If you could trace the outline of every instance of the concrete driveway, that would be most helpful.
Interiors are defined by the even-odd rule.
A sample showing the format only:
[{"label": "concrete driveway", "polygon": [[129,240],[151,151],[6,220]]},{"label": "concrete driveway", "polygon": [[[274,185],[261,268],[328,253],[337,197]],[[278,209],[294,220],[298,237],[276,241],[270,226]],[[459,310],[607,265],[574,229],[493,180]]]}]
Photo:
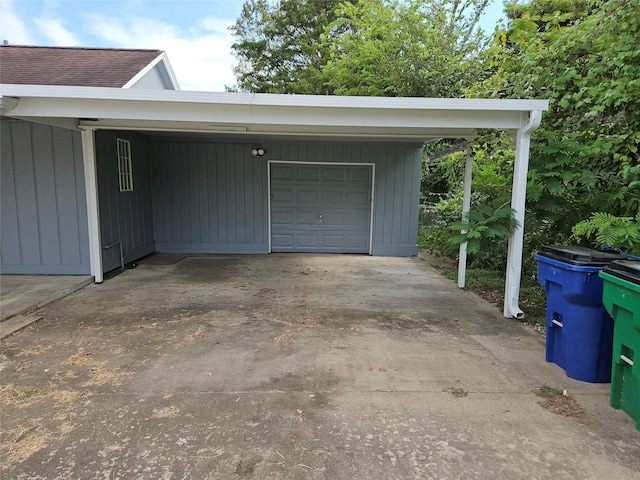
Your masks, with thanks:
[{"label": "concrete driveway", "polygon": [[[627,414],[609,407],[609,386],[569,380],[560,368],[544,361],[544,339],[524,326],[505,318],[492,306],[472,294],[460,290],[418,258],[275,254],[266,256],[218,256],[156,257],[101,284],[88,286],[39,310],[43,319],[1,341],[2,364],[2,478],[29,479],[413,479],[640,479],[640,434]],[[543,384],[567,390],[585,412],[567,417],[545,410],[534,390]]]}]

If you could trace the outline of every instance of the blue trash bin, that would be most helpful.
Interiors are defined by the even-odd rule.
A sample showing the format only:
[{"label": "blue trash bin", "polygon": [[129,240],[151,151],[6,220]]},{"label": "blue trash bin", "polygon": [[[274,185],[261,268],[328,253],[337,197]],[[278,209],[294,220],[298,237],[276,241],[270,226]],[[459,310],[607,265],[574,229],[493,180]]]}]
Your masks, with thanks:
[{"label": "blue trash bin", "polygon": [[603,282],[598,275],[601,269],[613,261],[625,258],[616,253],[599,251],[581,247],[561,246],[545,246],[533,256],[538,262],[538,280],[547,293],[546,316],[546,361],[555,363],[565,370],[568,377],[592,383],[607,383],[611,381],[613,331],[614,322],[602,302]]}]

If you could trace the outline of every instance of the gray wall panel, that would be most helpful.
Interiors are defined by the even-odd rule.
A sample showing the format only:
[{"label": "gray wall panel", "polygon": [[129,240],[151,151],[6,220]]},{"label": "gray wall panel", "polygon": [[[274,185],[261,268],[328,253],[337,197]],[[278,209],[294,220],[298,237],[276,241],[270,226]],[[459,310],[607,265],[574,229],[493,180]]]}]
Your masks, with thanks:
[{"label": "gray wall panel", "polygon": [[[125,263],[135,260],[155,250],[152,205],[152,182],[149,153],[150,149],[148,140],[122,132],[108,131],[97,131],[96,136],[96,151],[101,237],[103,249],[103,270],[108,271],[120,266],[120,241]],[[117,153],[117,138],[130,141],[133,178],[133,191],[120,192]]]},{"label": "gray wall panel", "polygon": [[80,241],[76,225],[78,221],[77,205],[74,200],[76,195],[76,184],[74,172],[75,164],[73,156],[74,152],[71,130],[57,129],[53,133],[54,169],[56,192],[56,198],[59,206],[58,211],[58,218],[61,242],[65,247],[62,251],[62,264],[80,264]]},{"label": "gray wall panel", "polygon": [[152,155],[154,228],[157,249],[162,252],[227,253],[265,252],[268,248],[267,185],[267,161],[375,163],[376,171],[373,228],[373,253],[383,255],[417,255],[417,224],[421,155],[421,145],[383,144],[355,144],[344,142],[275,142],[262,144],[267,153],[261,158],[252,157],[249,150],[257,144],[245,144],[184,139],[154,142]]},{"label": "gray wall panel", "polygon": [[250,154],[250,147],[244,144],[177,141],[166,142],[160,141],[153,145],[154,228],[157,250],[161,252],[206,253],[266,253],[268,249],[267,236],[266,162],[257,161]]},{"label": "gray wall panel", "polygon": [[20,239],[22,264],[41,265],[40,246],[40,237],[38,229],[37,192],[35,188],[31,127],[29,123],[24,122],[14,124],[10,127],[13,135],[14,171],[17,198],[18,232]]},{"label": "gray wall panel", "polygon": [[3,265],[8,262],[21,264],[20,241],[18,226],[18,214],[16,189],[14,171],[12,158],[13,158],[11,131],[9,124],[3,121],[1,131],[0,156],[0,252]]},{"label": "gray wall panel", "polygon": [[2,117],[2,154],[0,158],[2,174],[2,203],[0,229],[2,233],[1,268],[3,273],[30,274],[88,274],[90,270],[84,177],[80,132]]},{"label": "gray wall panel", "polygon": [[[53,145],[52,133],[50,127],[38,124],[32,124],[32,131],[34,136],[40,140],[34,143],[33,148],[34,169],[37,195],[37,208],[41,217],[40,228],[44,231],[58,231],[58,224],[59,220],[57,202],[49,201],[56,198],[57,186],[55,180]],[[47,242],[41,242],[42,259],[44,264],[61,264],[61,253],[60,244],[62,235],[50,236]]]}]

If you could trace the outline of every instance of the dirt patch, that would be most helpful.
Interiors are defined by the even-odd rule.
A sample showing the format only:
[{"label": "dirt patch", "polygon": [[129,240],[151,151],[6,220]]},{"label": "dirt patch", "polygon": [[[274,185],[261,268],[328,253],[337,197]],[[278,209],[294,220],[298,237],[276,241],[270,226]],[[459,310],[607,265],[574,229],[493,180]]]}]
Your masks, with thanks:
[{"label": "dirt patch", "polygon": [[504,292],[499,292],[491,289],[487,287],[475,287],[470,289],[472,292],[482,298],[486,301],[496,306],[501,308],[504,304]]},{"label": "dirt patch", "polygon": [[453,397],[458,398],[463,398],[467,396],[468,396],[468,392],[461,388],[451,387],[448,388],[443,390],[443,392],[451,394]]},{"label": "dirt patch", "polygon": [[185,341],[190,344],[196,342],[196,340],[205,336],[205,331],[204,327],[200,326],[196,331],[192,333],[185,336]]},{"label": "dirt patch", "polygon": [[162,418],[175,417],[179,412],[180,411],[178,407],[172,405],[172,406],[167,407],[153,410],[153,417],[158,418]]},{"label": "dirt patch", "polygon": [[87,366],[91,376],[82,386],[86,387],[99,386],[110,384],[118,384],[122,378],[128,375],[128,372],[107,369],[105,361],[99,361],[93,358],[92,354],[83,348],[79,348],[77,352],[69,357],[63,364],[74,366]]},{"label": "dirt patch", "polygon": [[5,386],[0,389],[0,405],[7,405],[11,404],[16,405],[24,405],[30,402],[39,396],[41,396],[41,392],[36,388],[24,386],[22,387],[15,387],[11,384]]},{"label": "dirt patch", "polygon": [[[91,395],[90,387],[96,387],[108,384],[117,384],[128,372],[107,369],[106,362],[96,360],[90,352],[80,347],[76,352],[68,357],[62,364],[71,367],[63,372],[56,373],[49,382],[48,387],[41,389],[25,385],[20,386],[9,384],[0,389],[0,403],[5,411],[9,408],[27,408],[36,403],[57,415],[30,419],[27,424],[21,424],[0,432],[0,467],[4,471],[8,471],[29,458],[52,440],[63,438],[73,431],[76,425],[72,422],[79,400]],[[63,386],[70,379],[81,378],[88,373],[89,377],[78,389],[70,389]],[[38,355],[52,348],[39,346],[21,351],[21,355]]]},{"label": "dirt patch", "polygon": [[38,346],[25,348],[15,355],[15,357],[20,358],[30,356],[34,356],[41,355],[45,353],[51,349],[51,345],[47,346],[37,345]]},{"label": "dirt patch", "polygon": [[568,417],[581,418],[584,416],[585,411],[571,395],[569,395],[567,391],[551,387],[547,385],[543,385],[534,389],[534,393],[538,396],[543,398],[538,403],[544,408],[553,413],[556,414]]},{"label": "dirt patch", "polygon": [[273,320],[279,323],[286,325],[290,327],[284,332],[273,339],[274,343],[281,343],[287,341],[298,333],[304,328],[313,326],[314,325],[309,325],[304,321],[297,323],[281,320]]},{"label": "dirt patch", "polygon": [[2,466],[8,466],[20,463],[28,458],[47,444],[48,436],[43,430],[42,419],[32,419],[28,425],[21,425],[9,430],[2,432],[0,436],[0,452],[2,452]]},{"label": "dirt patch", "polygon": [[255,294],[255,296],[272,295],[278,294],[277,293],[277,291],[273,289],[269,288],[262,288],[259,292]]}]

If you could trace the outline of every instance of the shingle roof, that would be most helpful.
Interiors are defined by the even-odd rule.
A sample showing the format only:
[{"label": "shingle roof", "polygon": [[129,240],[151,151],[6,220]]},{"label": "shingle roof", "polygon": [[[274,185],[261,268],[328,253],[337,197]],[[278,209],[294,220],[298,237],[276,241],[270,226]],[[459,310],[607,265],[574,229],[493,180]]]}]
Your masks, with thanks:
[{"label": "shingle roof", "polygon": [[90,48],[0,45],[0,83],[7,84],[57,85],[72,86],[108,87],[121,88],[145,67],[164,52],[159,50]]}]

